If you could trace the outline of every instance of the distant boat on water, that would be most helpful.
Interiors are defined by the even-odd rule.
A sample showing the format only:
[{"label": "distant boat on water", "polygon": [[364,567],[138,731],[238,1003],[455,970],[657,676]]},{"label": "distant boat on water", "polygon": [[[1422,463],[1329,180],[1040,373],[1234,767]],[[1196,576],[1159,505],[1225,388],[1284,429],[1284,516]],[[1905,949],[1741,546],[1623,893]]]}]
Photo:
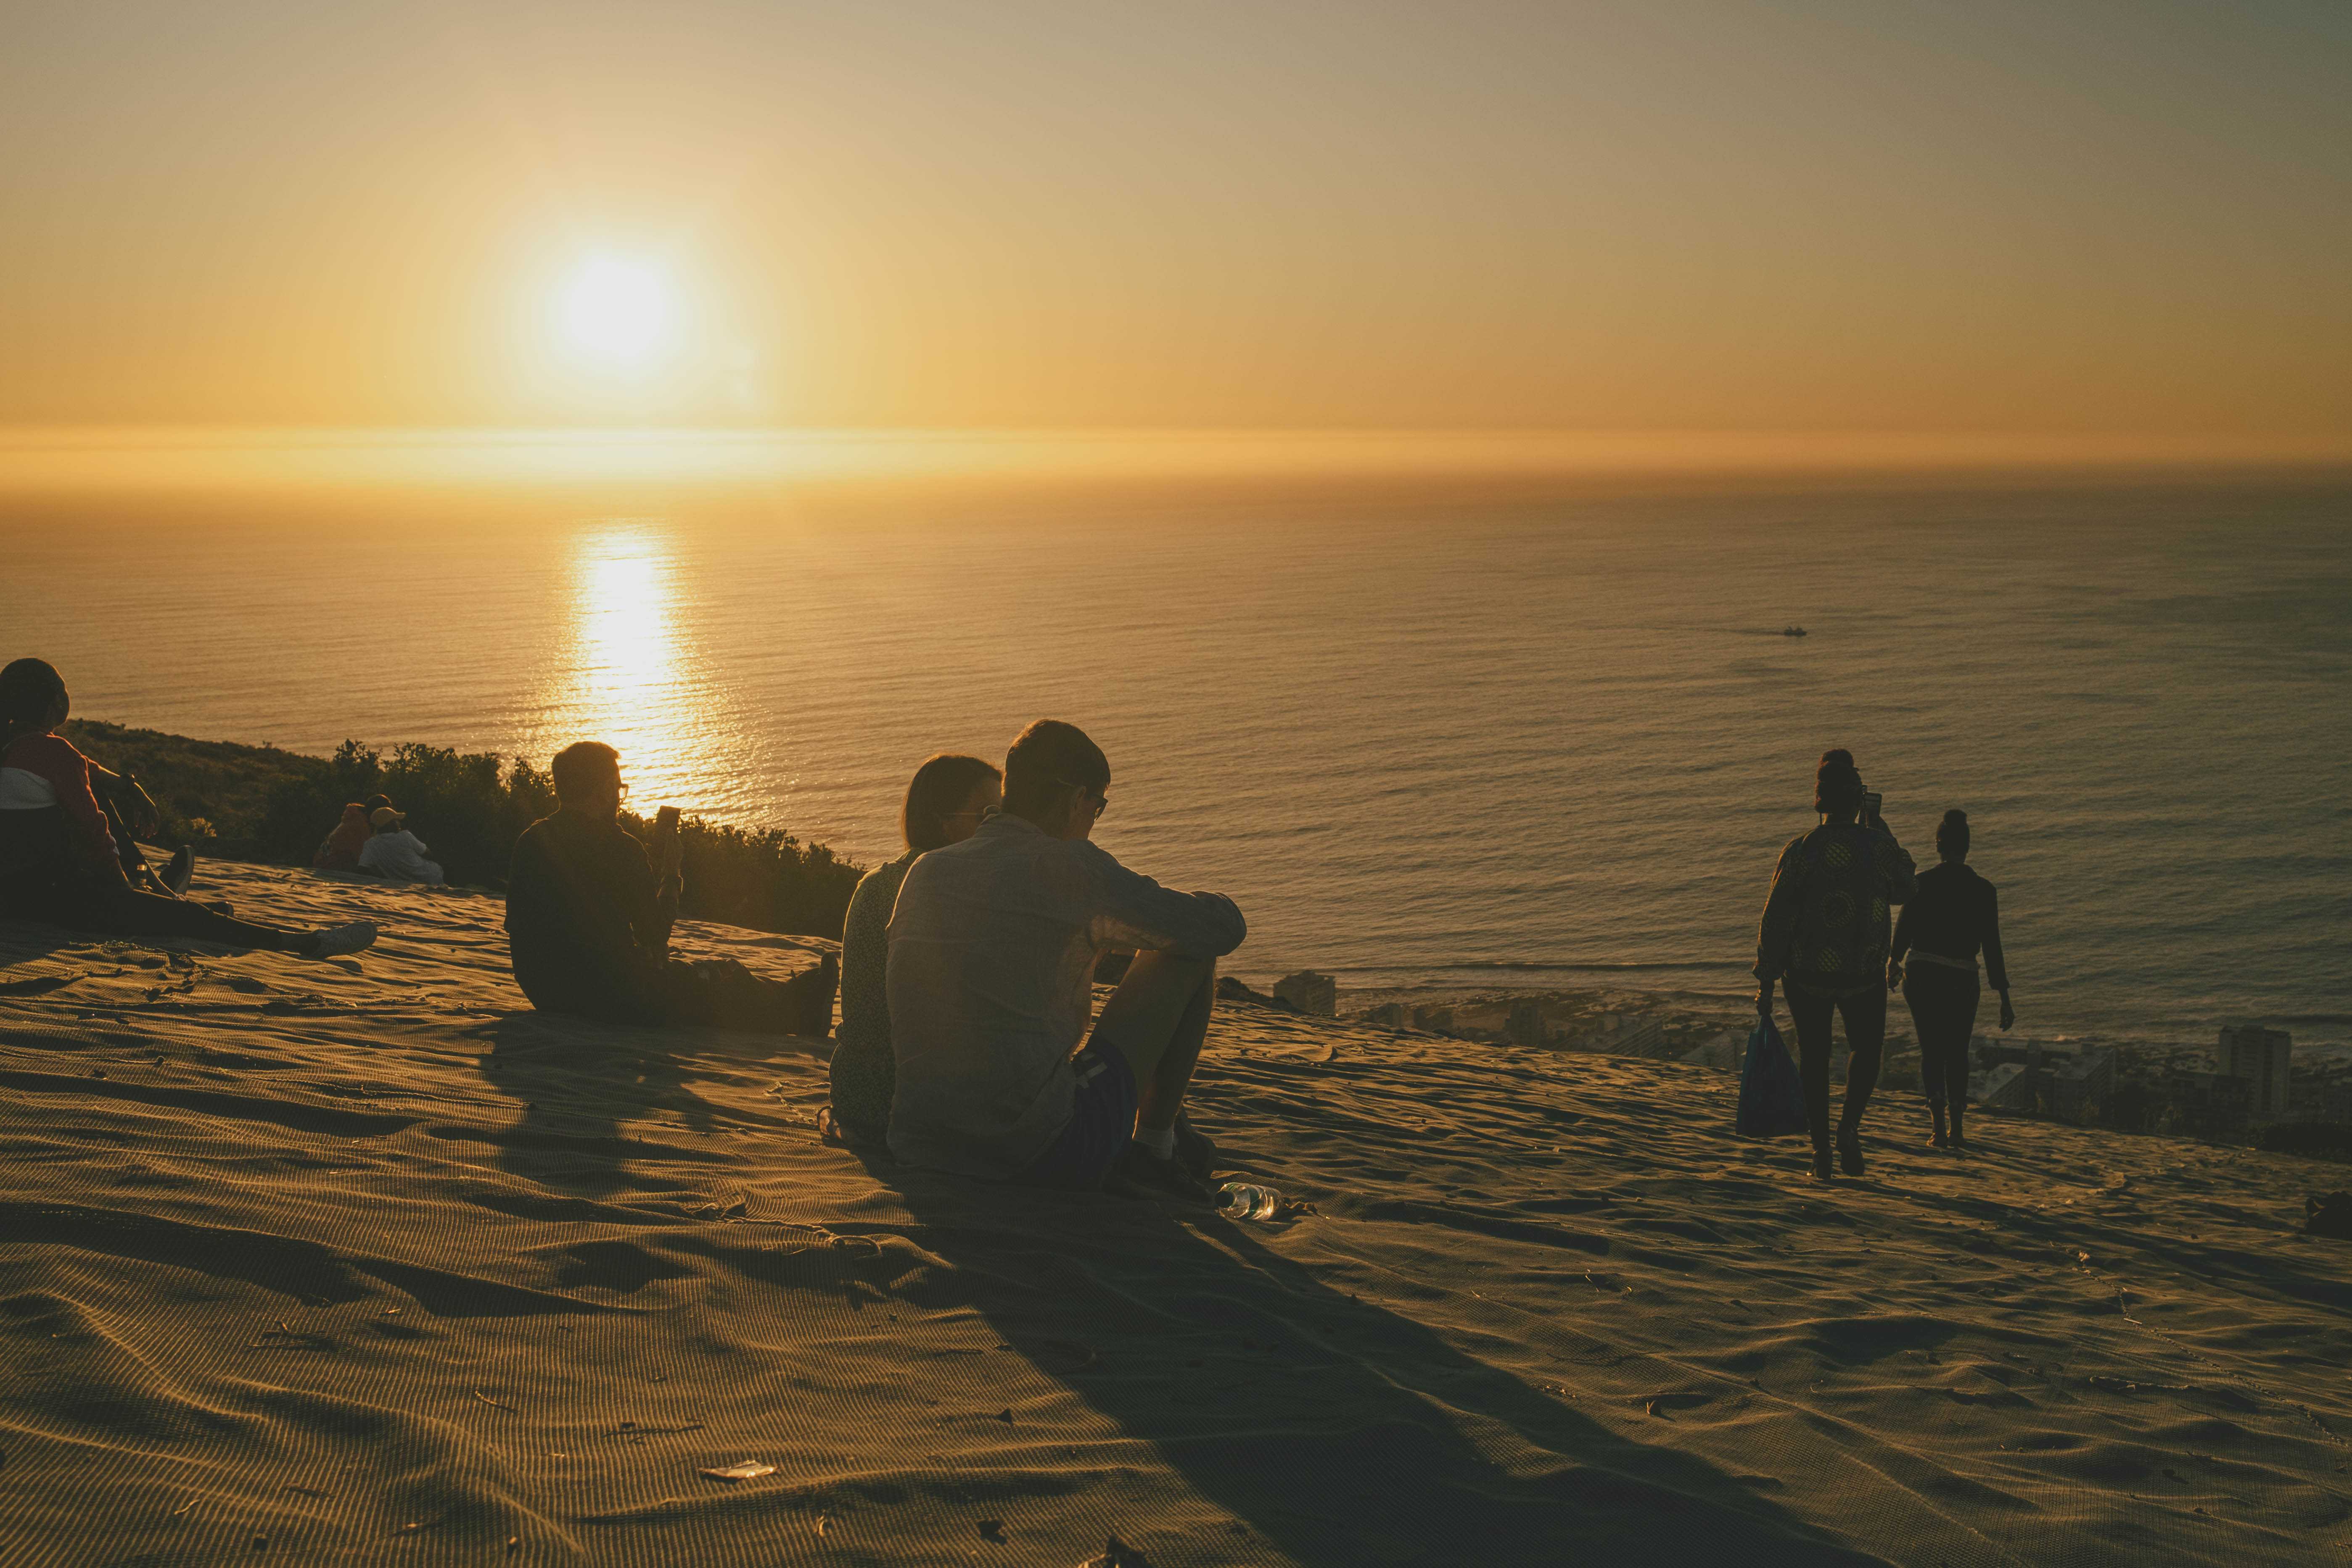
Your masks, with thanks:
[{"label": "distant boat on water", "polygon": [[1792,625],[1783,628],[1781,635],[1787,637],[1802,637],[1808,635],[1804,627]]}]

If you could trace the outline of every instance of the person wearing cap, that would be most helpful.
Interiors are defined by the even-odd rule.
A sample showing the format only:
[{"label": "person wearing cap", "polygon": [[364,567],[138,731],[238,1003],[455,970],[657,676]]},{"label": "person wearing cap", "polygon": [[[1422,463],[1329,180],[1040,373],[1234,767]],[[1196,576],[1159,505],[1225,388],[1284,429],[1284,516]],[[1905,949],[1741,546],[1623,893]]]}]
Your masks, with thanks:
[{"label": "person wearing cap", "polygon": [[427,847],[405,827],[404,815],[387,805],[375,808],[369,817],[372,834],[358,854],[358,868],[394,880],[439,885],[446,881],[442,866],[427,858]]}]

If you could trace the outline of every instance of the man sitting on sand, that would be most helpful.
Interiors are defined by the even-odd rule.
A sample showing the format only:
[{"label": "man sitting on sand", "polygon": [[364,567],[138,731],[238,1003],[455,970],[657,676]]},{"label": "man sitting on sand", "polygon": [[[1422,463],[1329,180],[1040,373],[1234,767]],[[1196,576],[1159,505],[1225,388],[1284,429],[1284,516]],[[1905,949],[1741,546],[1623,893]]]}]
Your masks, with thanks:
[{"label": "man sitting on sand", "polygon": [[516,980],[536,1009],[646,1024],[698,1024],[764,1033],[824,1037],[829,1033],[838,961],[827,954],[817,968],[783,982],[767,981],[730,959],[690,963],[669,957],[668,944],[683,887],[680,841],[674,823],[666,818],[656,837],[656,862],[617,819],[624,786],[614,749],[582,742],[555,755],[551,769],[559,804],[557,813],[528,828],[517,843],[509,880],[506,921]]},{"label": "man sitting on sand", "polygon": [[[1073,725],[1041,720],[1024,730],[1005,758],[1003,808],[967,839],[929,852],[909,868],[888,927],[887,993],[896,1076],[887,1142],[901,1160],[961,1173],[1066,1188],[1097,1188],[1107,1176],[1206,1201],[1210,1145],[1180,1117],[1213,1010],[1216,960],[1243,942],[1246,924],[1234,903],[1220,894],[1175,892],[1123,868],[1088,837],[1107,806],[1110,768],[1101,750]],[[1087,1037],[1095,965],[1106,950],[1139,951]]]},{"label": "man sitting on sand", "polygon": [[404,815],[387,805],[376,808],[369,818],[373,835],[364,842],[356,858],[357,868],[374,873],[391,880],[441,885],[446,881],[442,866],[428,858],[429,847],[406,827]]}]

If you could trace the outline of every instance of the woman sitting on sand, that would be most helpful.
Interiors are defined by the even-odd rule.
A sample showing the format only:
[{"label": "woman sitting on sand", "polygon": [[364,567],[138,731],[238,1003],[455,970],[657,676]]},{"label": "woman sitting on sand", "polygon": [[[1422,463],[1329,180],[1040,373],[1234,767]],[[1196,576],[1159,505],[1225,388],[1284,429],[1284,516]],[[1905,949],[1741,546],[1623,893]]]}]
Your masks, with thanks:
[{"label": "woman sitting on sand", "polygon": [[1828,1099],[1832,1015],[1843,1016],[1850,1054],[1844,1100],[1835,1135],[1838,1163],[1848,1176],[1864,1173],[1858,1130],[1882,1062],[1887,1001],[1882,974],[1889,946],[1890,906],[1909,900],[1916,884],[1914,863],[1874,812],[1864,816],[1864,788],[1849,752],[1835,748],[1822,755],[1817,773],[1815,802],[1822,825],[1790,841],[1780,857],[1761,921],[1755,967],[1758,1012],[1769,1017],[1775,984],[1785,978],[1788,1005],[1796,1028],[1814,1176],[1832,1176]]},{"label": "woman sitting on sand", "polygon": [[343,810],[343,818],[321,842],[315,856],[310,856],[310,868],[327,872],[353,872],[360,868],[360,851],[367,847],[367,838],[375,829],[367,826],[367,807],[357,802],[351,802]]},{"label": "woman sitting on sand", "polygon": [[314,868],[349,871],[358,869],[360,854],[371,837],[370,810],[364,804],[354,802],[343,806],[341,821],[322,842],[316,853],[312,864]]},{"label": "woman sitting on sand", "polygon": [[373,943],[377,929],[370,922],[355,922],[323,931],[294,932],[238,921],[191,901],[137,889],[129,879],[105,812],[92,792],[90,764],[70,742],[53,732],[69,714],[69,697],[58,671],[42,660],[26,658],[0,668],[0,913],[80,931],[112,936],[179,936],[316,957],[354,952]]},{"label": "woman sitting on sand", "polygon": [[[1965,1149],[1963,1117],[1968,1090],[1969,1047],[1979,1000],[1977,953],[1982,948],[1987,978],[2000,998],[2000,1028],[2008,1031],[2015,1019],[2000,943],[1996,889],[1966,865],[1971,834],[1965,811],[1948,810],[1935,834],[1941,864],[1918,876],[1916,891],[1895,928],[1887,969],[1888,989],[1900,987],[1912,1014],[1921,1051],[1923,1084],[1933,1119],[1930,1145]],[[1907,952],[1913,962],[1906,976],[1903,961]]]},{"label": "woman sitting on sand", "polygon": [[921,854],[970,837],[985,816],[1002,805],[1002,774],[994,765],[973,756],[941,753],[923,763],[909,784],[900,815],[905,853],[860,879],[846,913],[841,957],[841,1018],[830,1073],[833,1124],[851,1142],[883,1146],[896,1082],[886,983],[888,921],[908,870]]}]

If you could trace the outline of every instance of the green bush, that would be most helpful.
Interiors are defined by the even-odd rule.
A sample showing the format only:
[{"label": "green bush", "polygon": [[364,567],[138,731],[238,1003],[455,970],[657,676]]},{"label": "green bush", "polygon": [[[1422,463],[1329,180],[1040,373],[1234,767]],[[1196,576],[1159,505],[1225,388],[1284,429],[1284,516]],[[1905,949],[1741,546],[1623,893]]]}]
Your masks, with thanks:
[{"label": "green bush", "polygon": [[[95,762],[112,770],[137,774],[158,807],[165,842],[196,841],[206,855],[242,859],[267,858],[255,837],[272,794],[294,780],[324,778],[329,761],[267,747],[194,739],[76,718],[60,731]],[[326,828],[316,830],[299,858],[305,865]]]},{"label": "green bush", "polygon": [[[92,757],[110,768],[136,772],[163,811],[168,839],[197,838],[207,856],[306,867],[348,803],[379,793],[392,797],[452,882],[504,889],[515,843],[524,829],[556,807],[551,780],[528,762],[410,743],[383,753],[347,740],[330,759],[78,721],[66,731]],[[781,830],[744,829],[688,816],[680,828],[687,889],[680,910],[685,916],[779,932],[838,938],[861,868]],[[625,812],[622,825],[643,840],[650,837],[650,821]]]},{"label": "green bush", "polygon": [[2264,1151],[2297,1156],[2352,1163],[2352,1123],[2318,1121],[2273,1122],[2256,1129],[2253,1141],[2256,1147]]},{"label": "green bush", "polygon": [[515,842],[525,827],[554,808],[552,787],[545,774],[520,759],[502,765],[499,758],[409,742],[395,747],[389,757],[346,740],[320,775],[290,777],[270,794],[257,837],[265,859],[305,865],[339,819],[343,805],[380,793],[392,798],[452,882],[502,887]]}]

